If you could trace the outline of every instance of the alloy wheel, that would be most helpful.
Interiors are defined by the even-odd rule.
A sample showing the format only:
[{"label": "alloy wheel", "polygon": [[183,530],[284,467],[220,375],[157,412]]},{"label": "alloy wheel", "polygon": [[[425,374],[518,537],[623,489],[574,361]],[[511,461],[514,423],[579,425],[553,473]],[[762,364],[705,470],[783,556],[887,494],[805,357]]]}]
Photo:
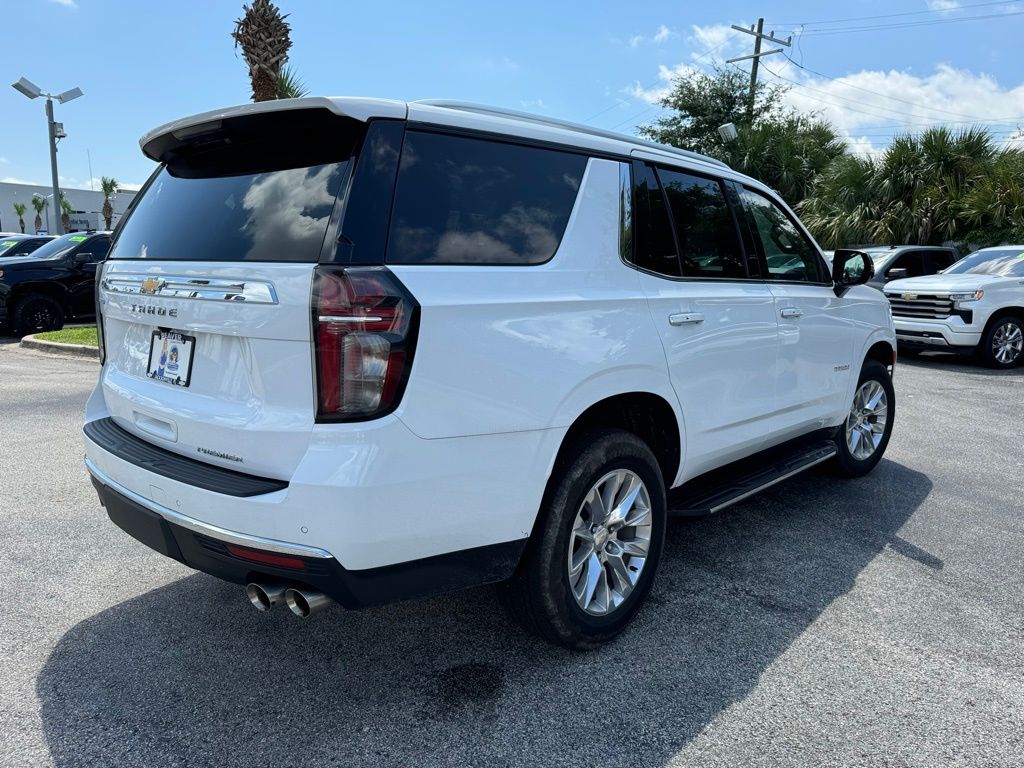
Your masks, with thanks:
[{"label": "alloy wheel", "polygon": [[1000,364],[1007,365],[1013,363],[1020,357],[1024,346],[1024,334],[1016,323],[1008,322],[998,328],[992,336],[992,355]]},{"label": "alloy wheel", "polygon": [[846,423],[846,441],[849,452],[854,459],[861,461],[868,459],[875,453],[884,436],[888,412],[888,400],[885,390],[878,381],[871,379],[862,383],[855,394],[851,410]]},{"label": "alloy wheel", "polygon": [[632,471],[621,469],[610,472],[597,481],[585,497],[576,515],[570,537],[567,564],[570,589],[579,607],[588,614],[602,616],[610,614],[622,605],[633,591],[643,571],[651,544],[652,514],[649,494],[642,480]]}]

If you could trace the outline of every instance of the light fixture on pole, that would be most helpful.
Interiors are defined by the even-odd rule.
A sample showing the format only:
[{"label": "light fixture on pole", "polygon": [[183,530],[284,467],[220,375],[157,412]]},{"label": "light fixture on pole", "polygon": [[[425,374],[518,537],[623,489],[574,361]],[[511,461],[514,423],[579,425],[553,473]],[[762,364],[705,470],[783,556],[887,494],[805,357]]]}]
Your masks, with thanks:
[{"label": "light fixture on pole", "polygon": [[[57,140],[66,136],[62,123],[55,123],[53,113],[53,99],[56,98],[62,105],[83,95],[81,89],[76,87],[55,95],[44,91],[26,78],[22,77],[11,86],[31,100],[42,96],[46,97],[46,113],[48,125],[49,146],[50,150],[53,197],[54,205],[59,205],[61,199],[58,181],[57,160],[56,156],[57,148]],[[55,209],[53,216],[54,224],[53,231],[58,235],[63,234],[63,228],[59,215]]]}]

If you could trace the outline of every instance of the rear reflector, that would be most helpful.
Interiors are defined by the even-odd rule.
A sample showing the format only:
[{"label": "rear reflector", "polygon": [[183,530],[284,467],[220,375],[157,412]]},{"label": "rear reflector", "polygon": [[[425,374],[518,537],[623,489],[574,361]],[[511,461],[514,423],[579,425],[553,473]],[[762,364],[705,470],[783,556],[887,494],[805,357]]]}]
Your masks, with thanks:
[{"label": "rear reflector", "polygon": [[263,551],[250,549],[232,544],[227,544],[226,547],[229,553],[236,557],[249,561],[286,569],[299,570],[305,570],[305,563],[299,558]]},{"label": "rear reflector", "polygon": [[323,421],[355,421],[376,418],[394,410],[400,400],[409,371],[417,333],[418,305],[398,279],[384,267],[359,267],[341,268],[319,267],[315,275],[312,305],[317,364],[318,420]]}]

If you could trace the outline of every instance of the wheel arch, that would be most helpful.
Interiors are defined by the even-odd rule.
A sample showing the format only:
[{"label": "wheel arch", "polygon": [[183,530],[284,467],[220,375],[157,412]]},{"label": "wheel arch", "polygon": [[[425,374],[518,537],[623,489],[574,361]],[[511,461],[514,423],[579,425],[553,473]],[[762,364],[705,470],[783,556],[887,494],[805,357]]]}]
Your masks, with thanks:
[{"label": "wheel arch", "polygon": [[71,305],[66,289],[59,284],[46,281],[33,281],[15,285],[12,288],[8,303],[12,311],[19,301],[29,294],[41,294],[53,299],[59,304],[66,317],[71,317]]},{"label": "wheel arch", "polygon": [[984,327],[982,334],[983,339],[997,321],[1007,317],[1013,317],[1024,322],[1024,307],[1012,306],[1002,307],[992,312]]}]

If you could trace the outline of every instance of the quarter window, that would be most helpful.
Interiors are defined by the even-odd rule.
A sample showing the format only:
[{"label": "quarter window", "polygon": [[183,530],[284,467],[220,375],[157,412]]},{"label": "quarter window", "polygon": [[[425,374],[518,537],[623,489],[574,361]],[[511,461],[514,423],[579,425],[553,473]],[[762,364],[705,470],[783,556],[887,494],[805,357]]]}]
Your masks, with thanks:
[{"label": "quarter window", "polygon": [[588,160],[579,154],[479,139],[409,131],[403,147],[388,246],[387,262],[399,264],[435,263],[440,264],[525,265],[545,262],[554,255],[568,222]]},{"label": "quarter window", "polygon": [[743,262],[743,253],[738,239],[736,227],[720,181],[671,170],[659,169],[658,174],[666,192],[674,225],[682,271],[685,277],[746,278],[746,272]]},{"label": "quarter window", "polygon": [[741,192],[745,207],[763,248],[768,270],[768,279],[791,281],[827,282],[817,249],[800,231],[784,210],[764,195],[744,187]]}]

